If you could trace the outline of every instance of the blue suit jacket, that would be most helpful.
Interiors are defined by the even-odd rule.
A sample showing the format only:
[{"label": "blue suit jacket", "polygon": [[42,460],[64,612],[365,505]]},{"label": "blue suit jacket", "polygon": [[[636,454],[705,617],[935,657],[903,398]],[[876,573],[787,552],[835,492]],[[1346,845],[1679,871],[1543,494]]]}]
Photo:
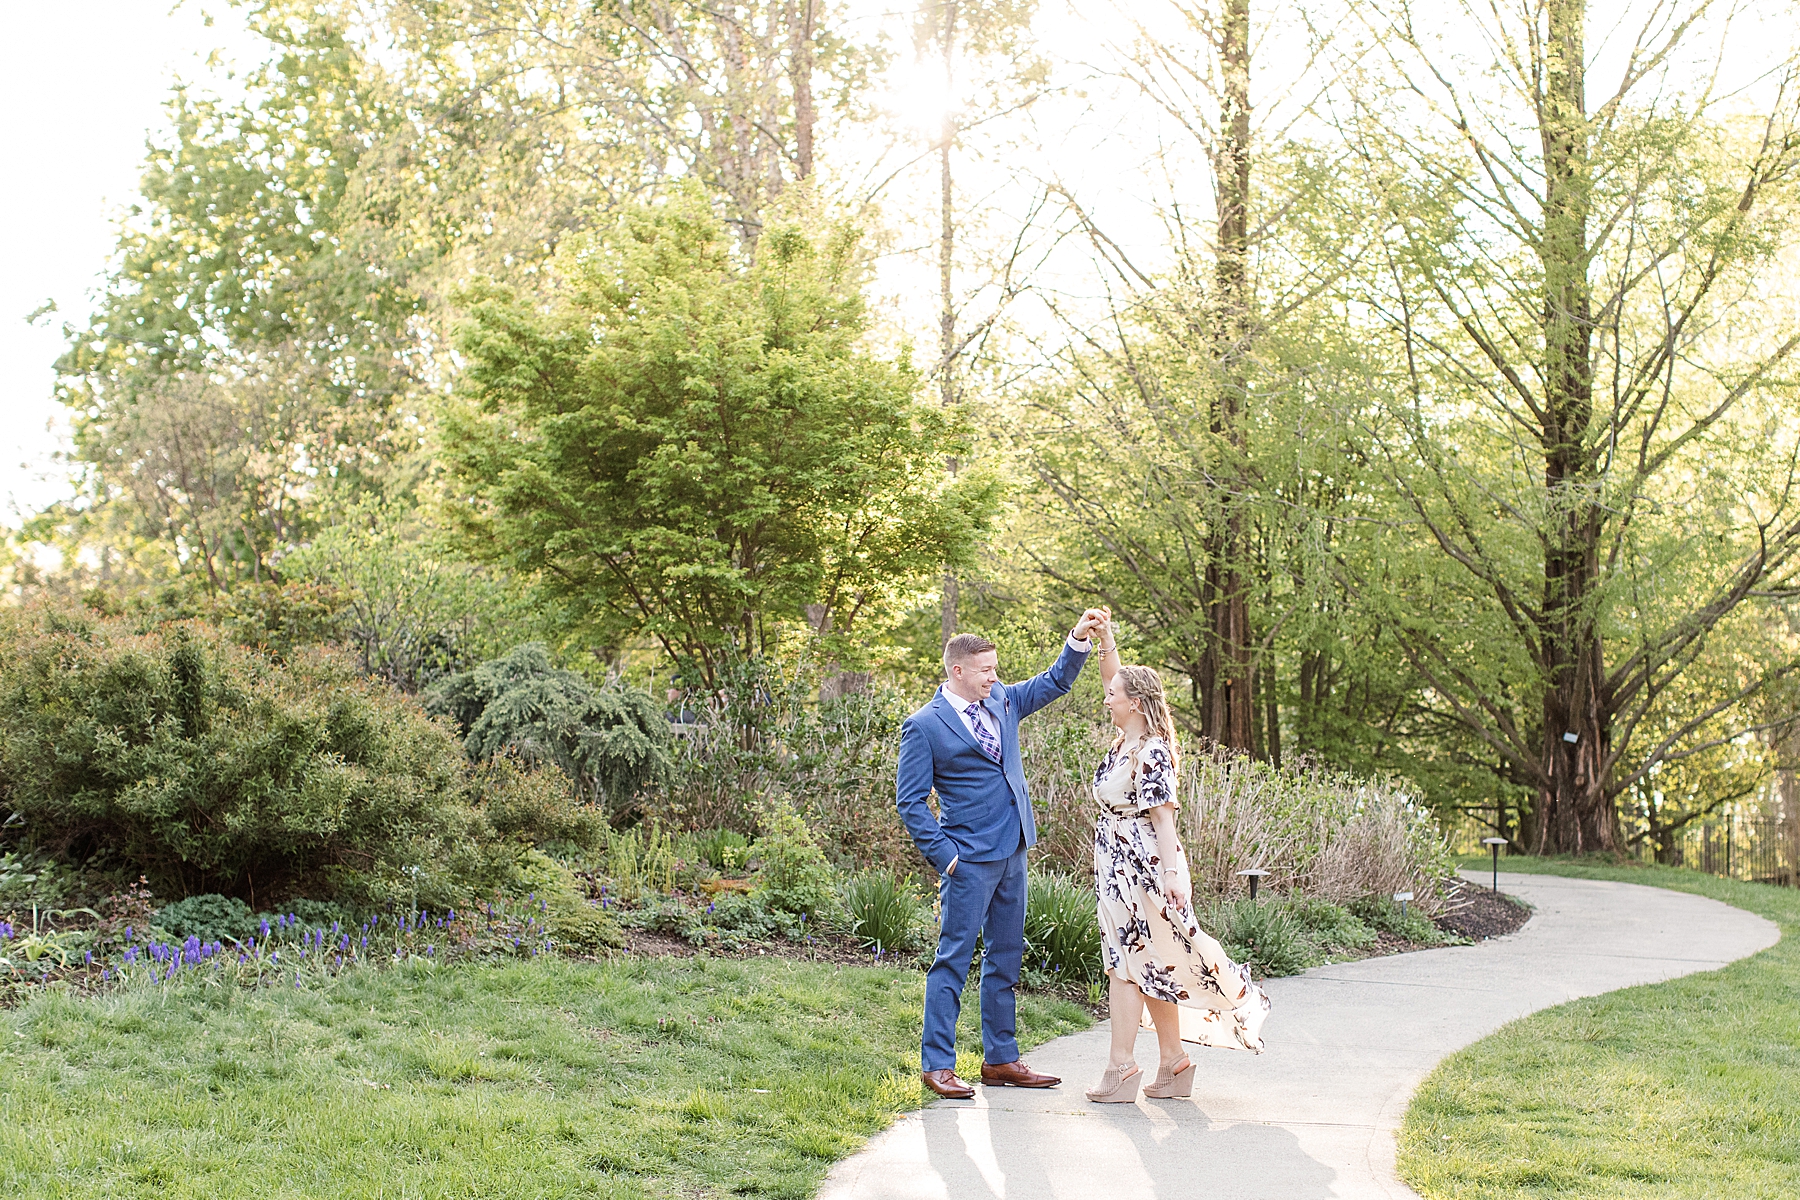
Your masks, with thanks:
[{"label": "blue suit jacket", "polygon": [[[941,873],[957,858],[974,862],[1005,859],[1017,851],[1022,836],[1026,847],[1036,844],[1037,832],[1018,747],[1018,721],[1070,691],[1088,655],[1066,645],[1050,670],[1015,685],[995,683],[984,707],[1001,734],[1002,762],[997,764],[982,750],[942,688],[930,702],[910,716],[902,726],[897,775],[897,807],[904,824],[925,858]],[[939,813],[935,817],[926,801],[933,789],[937,792]]]}]

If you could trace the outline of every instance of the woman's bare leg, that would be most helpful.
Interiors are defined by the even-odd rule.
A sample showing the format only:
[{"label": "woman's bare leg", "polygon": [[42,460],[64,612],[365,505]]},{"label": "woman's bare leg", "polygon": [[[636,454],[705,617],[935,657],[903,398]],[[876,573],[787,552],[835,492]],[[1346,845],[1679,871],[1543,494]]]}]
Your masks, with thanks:
[{"label": "woman's bare leg", "polygon": [[1109,1005],[1111,1025],[1111,1043],[1108,1067],[1124,1068],[1134,1062],[1134,1049],[1145,1001],[1143,994],[1135,984],[1109,976]]},{"label": "woman's bare leg", "polygon": [[[1149,1008],[1158,1039],[1160,1063],[1165,1067],[1172,1067],[1182,1059],[1184,1052],[1180,1035],[1179,1007],[1174,1003],[1145,996],[1144,1002]],[[1115,1026],[1114,1040],[1116,1044],[1117,1035]]]}]

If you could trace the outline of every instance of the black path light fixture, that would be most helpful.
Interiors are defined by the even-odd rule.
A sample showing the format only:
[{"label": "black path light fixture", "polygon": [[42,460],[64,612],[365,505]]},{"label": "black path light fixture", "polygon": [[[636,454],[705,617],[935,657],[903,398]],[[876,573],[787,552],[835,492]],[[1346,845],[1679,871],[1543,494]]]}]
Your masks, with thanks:
[{"label": "black path light fixture", "polygon": [[1491,849],[1493,866],[1492,891],[1496,894],[1498,893],[1497,882],[1497,871],[1498,855],[1501,847],[1508,844],[1508,839],[1501,837],[1490,837],[1483,840],[1483,844]]},{"label": "black path light fixture", "polygon": [[1402,921],[1406,918],[1408,902],[1414,900],[1414,893],[1411,891],[1398,891],[1393,894],[1393,899],[1400,904]]},{"label": "black path light fixture", "polygon": [[1257,899],[1259,881],[1270,874],[1268,870],[1257,868],[1236,871],[1237,876],[1249,878],[1249,898],[1253,901]]}]

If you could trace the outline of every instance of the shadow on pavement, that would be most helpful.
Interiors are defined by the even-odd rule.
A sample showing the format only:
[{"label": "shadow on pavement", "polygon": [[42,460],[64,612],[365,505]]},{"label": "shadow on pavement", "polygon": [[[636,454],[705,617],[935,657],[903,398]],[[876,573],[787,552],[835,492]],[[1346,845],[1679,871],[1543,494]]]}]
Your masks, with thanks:
[{"label": "shadow on pavement", "polygon": [[1336,1171],[1304,1154],[1294,1134],[1283,1127],[1247,1122],[1214,1127],[1190,1102],[1170,1100],[1080,1114],[937,1106],[923,1114],[925,1149],[933,1180],[916,1180],[897,1189],[913,1195],[941,1195],[953,1200],[1003,1200],[1007,1197],[1091,1196],[1108,1195],[1143,1200],[1322,1200],[1332,1197]]}]

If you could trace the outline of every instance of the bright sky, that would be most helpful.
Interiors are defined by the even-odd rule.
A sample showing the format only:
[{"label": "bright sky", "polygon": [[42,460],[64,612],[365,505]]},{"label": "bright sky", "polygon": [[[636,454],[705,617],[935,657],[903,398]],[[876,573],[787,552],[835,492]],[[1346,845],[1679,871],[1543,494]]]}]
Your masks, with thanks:
[{"label": "bright sky", "polygon": [[[63,347],[62,323],[86,318],[90,295],[114,245],[116,216],[134,194],[148,133],[163,126],[162,102],[176,77],[196,78],[211,50],[249,44],[235,13],[219,0],[204,5],[218,13],[208,28],[201,2],[188,0],[0,0],[0,110],[13,115],[0,125],[0,161],[6,164],[6,185],[0,189],[0,227],[10,232],[0,283],[0,501],[0,524],[16,526],[21,511],[30,513],[70,491],[53,456],[67,441],[62,409],[52,398],[52,364]],[[59,311],[28,325],[25,317],[52,300]]]}]

